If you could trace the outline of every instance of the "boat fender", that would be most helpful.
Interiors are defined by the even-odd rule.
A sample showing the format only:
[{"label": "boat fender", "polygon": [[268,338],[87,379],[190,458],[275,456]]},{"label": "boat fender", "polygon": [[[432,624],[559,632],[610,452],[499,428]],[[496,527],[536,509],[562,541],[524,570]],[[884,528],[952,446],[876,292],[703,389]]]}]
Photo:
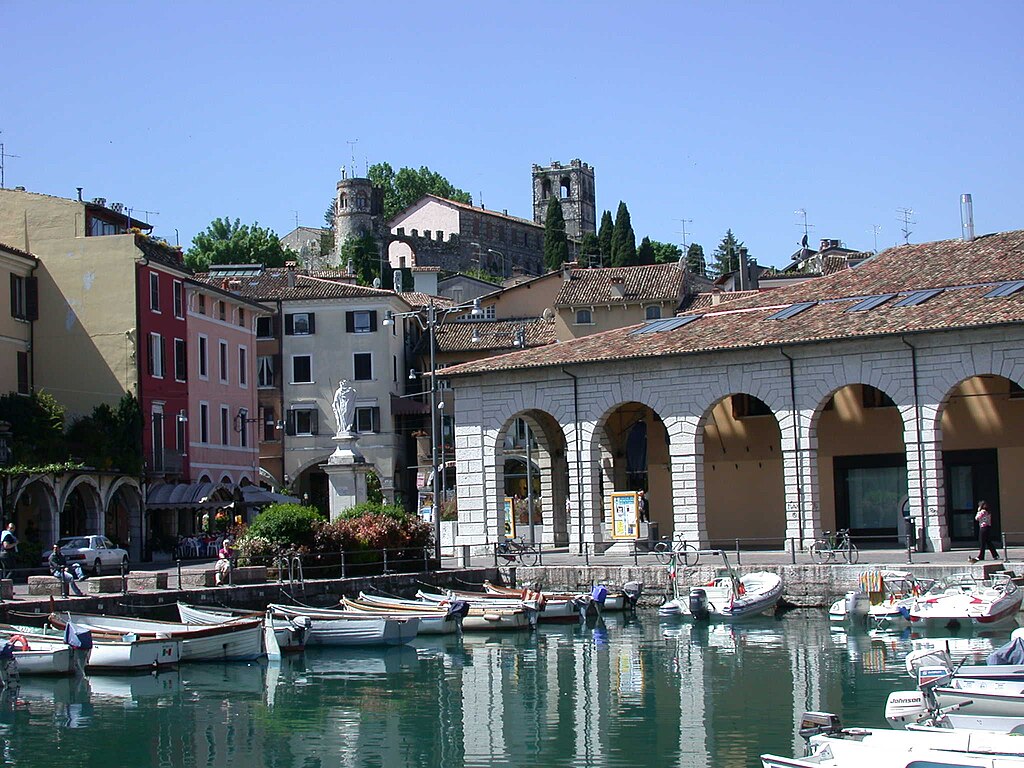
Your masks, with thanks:
[{"label": "boat fender", "polygon": [[26,651],[30,650],[30,646],[28,640],[21,634],[12,635],[9,641],[14,648],[21,651]]},{"label": "boat fender", "polygon": [[746,590],[744,586],[741,581],[738,585],[737,590],[737,594],[740,596],[745,595],[746,591]]},{"label": "boat fender", "polygon": [[491,613],[484,613],[484,619],[493,622],[497,622],[501,620],[501,616],[499,614]]}]

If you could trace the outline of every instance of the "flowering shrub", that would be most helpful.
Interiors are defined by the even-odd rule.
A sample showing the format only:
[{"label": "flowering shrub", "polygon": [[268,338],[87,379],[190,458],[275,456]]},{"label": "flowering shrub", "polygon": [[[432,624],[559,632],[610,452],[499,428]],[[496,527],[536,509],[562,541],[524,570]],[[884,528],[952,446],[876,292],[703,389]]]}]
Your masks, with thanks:
[{"label": "flowering shrub", "polygon": [[368,502],[346,511],[335,521],[321,523],[314,535],[314,549],[318,551],[335,552],[342,550],[415,549],[426,547],[431,541],[432,534],[431,527],[415,516],[409,515],[399,507],[390,507]]},{"label": "flowering shrub", "polygon": [[238,554],[238,561],[240,565],[270,564],[278,549],[274,542],[265,537],[256,535],[245,535],[235,543]]},{"label": "flowering shrub", "polygon": [[313,544],[317,528],[325,522],[317,509],[297,504],[286,503],[271,505],[256,517],[249,526],[243,538],[261,537],[273,542],[278,548],[303,548]]}]

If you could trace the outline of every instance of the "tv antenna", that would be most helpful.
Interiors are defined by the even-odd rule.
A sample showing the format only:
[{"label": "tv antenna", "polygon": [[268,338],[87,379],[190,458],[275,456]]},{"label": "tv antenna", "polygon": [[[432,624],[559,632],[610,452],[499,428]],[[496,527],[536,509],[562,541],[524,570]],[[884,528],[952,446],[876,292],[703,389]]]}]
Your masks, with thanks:
[{"label": "tv antenna", "polygon": [[684,255],[688,249],[687,236],[688,234],[686,228],[687,224],[693,223],[694,222],[690,219],[683,218],[676,221],[681,222],[681,229],[682,247]]},{"label": "tv antenna", "polygon": [[140,214],[144,214],[146,223],[149,224],[149,217],[152,216],[159,215],[159,212],[142,209],[134,209],[129,207],[125,209],[129,218],[132,218],[133,211],[137,210]]},{"label": "tv antenna", "polygon": [[5,188],[5,158],[19,158],[20,156],[12,154],[6,153],[4,143],[0,142],[0,189]]},{"label": "tv antenna", "polygon": [[871,229],[874,239],[874,252],[876,253],[878,252],[877,239],[878,234],[881,230],[882,226],[877,224],[873,224]]},{"label": "tv antenna", "polygon": [[914,213],[913,209],[907,208],[899,208],[897,211],[899,218],[903,223],[902,230],[901,230],[905,240],[905,244],[909,244],[909,238],[912,232],[909,228],[910,225],[918,223],[912,220]]},{"label": "tv antenna", "polygon": [[355,156],[355,146],[358,142],[358,138],[354,140],[347,140],[346,143],[350,145],[351,163],[351,172],[353,177],[357,176],[356,175]]},{"label": "tv antenna", "polygon": [[298,212],[297,210],[293,210],[294,219],[295,223],[295,228],[298,229],[299,225],[299,221]]},{"label": "tv antenna", "polygon": [[807,217],[807,211],[802,208],[795,211],[795,215],[802,217],[802,223],[797,223],[797,226],[802,226],[804,231],[804,235],[801,242],[802,247],[806,248],[808,247],[809,233],[809,229],[815,228],[813,224],[808,224]]}]

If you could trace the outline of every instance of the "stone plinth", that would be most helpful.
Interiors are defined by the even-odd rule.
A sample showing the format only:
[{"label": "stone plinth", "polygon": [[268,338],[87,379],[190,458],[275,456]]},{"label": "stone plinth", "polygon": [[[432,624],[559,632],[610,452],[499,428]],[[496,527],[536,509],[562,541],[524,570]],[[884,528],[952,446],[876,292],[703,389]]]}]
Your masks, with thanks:
[{"label": "stone plinth", "polygon": [[338,519],[344,511],[358,504],[365,502],[367,498],[367,474],[373,471],[372,465],[368,465],[356,445],[356,436],[348,433],[337,435],[334,439],[337,444],[336,450],[321,467],[328,477],[329,485],[330,517],[332,521]]}]

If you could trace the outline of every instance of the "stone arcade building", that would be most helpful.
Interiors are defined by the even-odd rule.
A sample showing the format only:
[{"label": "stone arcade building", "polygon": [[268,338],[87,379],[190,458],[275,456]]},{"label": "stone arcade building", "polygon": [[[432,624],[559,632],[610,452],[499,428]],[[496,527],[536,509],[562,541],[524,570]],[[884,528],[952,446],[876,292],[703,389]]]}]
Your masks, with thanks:
[{"label": "stone arcade building", "polygon": [[943,551],[975,540],[973,512],[978,499],[990,501],[999,531],[1024,531],[1024,288],[1024,230],[979,237],[892,248],[853,269],[686,314],[445,369],[456,391],[457,467],[460,496],[457,544],[483,546],[501,537],[505,473],[516,431],[525,422],[533,436],[530,460],[540,481],[534,492],[541,513],[537,535],[544,543],[600,548],[610,540],[608,500],[610,492],[647,488],[661,535],[679,534],[707,546],[739,540],[747,546],[806,548],[822,530],[850,526],[855,537],[896,544],[907,531],[904,514],[913,522],[920,544]]}]

